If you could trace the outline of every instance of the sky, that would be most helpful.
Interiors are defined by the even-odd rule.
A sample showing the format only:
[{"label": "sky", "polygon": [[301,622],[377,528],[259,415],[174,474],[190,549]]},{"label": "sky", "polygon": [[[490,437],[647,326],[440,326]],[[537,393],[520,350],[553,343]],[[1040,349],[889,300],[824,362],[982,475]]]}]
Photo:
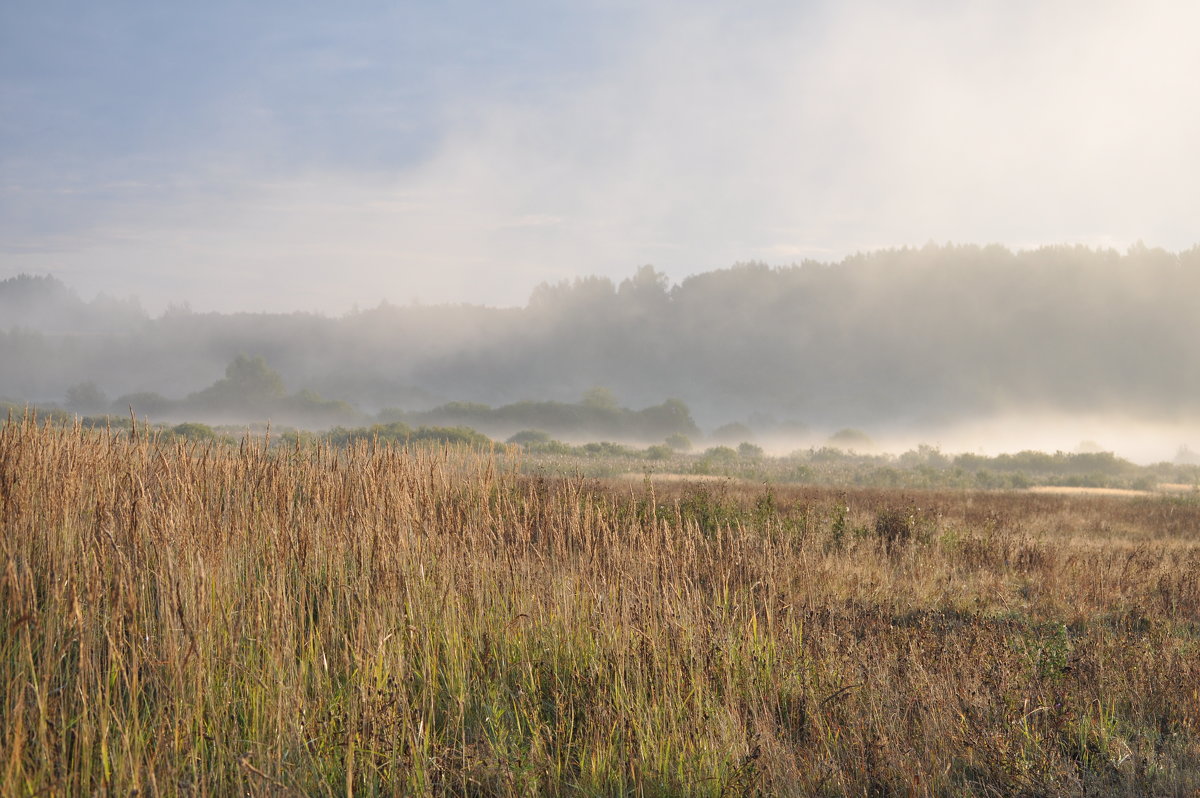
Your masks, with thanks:
[{"label": "sky", "polygon": [[387,301],[524,305],[534,285],[596,274],[619,280],[650,263],[673,279],[752,260],[783,264],[932,241],[1032,247],[1065,242],[1123,249],[1138,241],[1176,251],[1196,245],[1200,173],[1199,4],[1165,0],[901,0],[685,1],[555,0],[412,2],[174,2],[5,0],[0,5],[0,276],[53,273],[84,294],[137,295],[152,313],[184,301],[197,310],[312,310],[334,314]]}]

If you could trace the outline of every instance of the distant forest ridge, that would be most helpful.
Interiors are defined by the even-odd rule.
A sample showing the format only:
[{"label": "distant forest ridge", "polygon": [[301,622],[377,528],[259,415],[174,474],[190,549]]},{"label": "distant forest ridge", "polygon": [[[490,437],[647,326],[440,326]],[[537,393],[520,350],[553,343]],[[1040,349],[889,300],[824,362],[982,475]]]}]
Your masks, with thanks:
[{"label": "distant forest ridge", "polygon": [[326,411],[421,413],[454,402],[464,416],[524,402],[581,405],[585,392],[602,387],[619,407],[653,408],[680,399],[703,426],[739,420],[763,431],[790,426],[870,426],[881,422],[946,423],[1008,410],[1120,413],[1165,421],[1200,419],[1200,370],[1194,367],[1200,332],[1200,246],[1177,254],[1136,244],[1125,253],[1069,245],[1014,252],[1001,246],[932,245],[855,255],[835,264],[811,262],[777,268],[753,262],[692,276],[675,285],[649,265],[620,282],[597,276],[538,286],[524,308],[389,305],[331,318],[313,314],[198,313],[179,307],[152,318],[135,301],[103,297],[85,301],[56,278],[20,276],[0,281],[0,397],[14,401],[75,402],[183,400],[216,385],[239,355],[261,359],[305,404],[326,403]]}]

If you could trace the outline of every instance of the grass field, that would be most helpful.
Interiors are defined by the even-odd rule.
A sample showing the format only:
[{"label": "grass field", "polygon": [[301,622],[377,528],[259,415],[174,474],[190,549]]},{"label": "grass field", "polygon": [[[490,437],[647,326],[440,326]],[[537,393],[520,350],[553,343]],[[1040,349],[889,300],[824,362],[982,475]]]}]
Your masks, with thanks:
[{"label": "grass field", "polygon": [[0,795],[228,795],[1196,795],[1200,789],[1200,503],[1193,495],[1122,496],[765,486],[721,481],[604,481],[522,475],[520,463],[460,448],[270,448],[261,439],[227,447],[22,422],[0,426]]}]

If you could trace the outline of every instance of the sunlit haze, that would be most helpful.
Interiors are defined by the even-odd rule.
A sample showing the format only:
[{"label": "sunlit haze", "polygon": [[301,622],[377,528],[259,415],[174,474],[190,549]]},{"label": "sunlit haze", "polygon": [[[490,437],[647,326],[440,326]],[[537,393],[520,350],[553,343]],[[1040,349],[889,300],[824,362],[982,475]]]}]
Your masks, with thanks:
[{"label": "sunlit haze", "polygon": [[650,263],[674,280],[741,261],[834,261],[858,251],[935,242],[1001,243],[1015,249],[1067,242],[1124,249],[1138,240],[1176,252],[1195,245],[1200,122],[1193,81],[1200,72],[1200,5],[1175,2],[805,2],[353,3],[101,3],[16,0],[0,6],[0,276],[52,273],[83,294],[137,295],[152,314],[183,301],[198,310],[345,311],[381,301],[523,305],[537,284],[587,275],[621,278]]}]

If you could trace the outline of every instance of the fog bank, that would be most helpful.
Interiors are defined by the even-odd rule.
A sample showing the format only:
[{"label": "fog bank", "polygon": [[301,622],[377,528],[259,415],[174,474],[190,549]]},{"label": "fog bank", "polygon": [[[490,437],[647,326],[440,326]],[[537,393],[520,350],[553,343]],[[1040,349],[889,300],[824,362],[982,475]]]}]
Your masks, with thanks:
[{"label": "fog bank", "polygon": [[1125,252],[1062,246],[1015,252],[1000,246],[935,246],[884,250],[829,263],[814,261],[775,267],[757,262],[693,275],[675,284],[651,266],[641,267],[619,282],[597,277],[540,285],[522,308],[382,304],[345,315],[196,313],[180,306],[160,315],[147,314],[135,299],[83,298],[57,279],[23,277],[0,282],[0,397],[17,401],[73,402],[81,409],[133,408],[143,414],[206,406],[186,397],[227,397],[230,388],[216,388],[239,356],[260,360],[279,385],[270,390],[326,426],[357,414],[430,412],[451,402],[487,406],[476,413],[439,409],[440,417],[538,426],[523,410],[502,408],[530,402],[576,403],[591,389],[603,388],[621,408],[645,409],[681,399],[705,435],[734,422],[760,438],[816,443],[840,428],[858,428],[893,449],[918,441],[966,451],[1035,446],[1070,451],[1088,440],[1140,460],[1169,458],[1182,445],[1200,449],[1193,432],[1200,415],[1200,372],[1189,368],[1200,333],[1200,248],[1174,253],[1138,245]]}]

